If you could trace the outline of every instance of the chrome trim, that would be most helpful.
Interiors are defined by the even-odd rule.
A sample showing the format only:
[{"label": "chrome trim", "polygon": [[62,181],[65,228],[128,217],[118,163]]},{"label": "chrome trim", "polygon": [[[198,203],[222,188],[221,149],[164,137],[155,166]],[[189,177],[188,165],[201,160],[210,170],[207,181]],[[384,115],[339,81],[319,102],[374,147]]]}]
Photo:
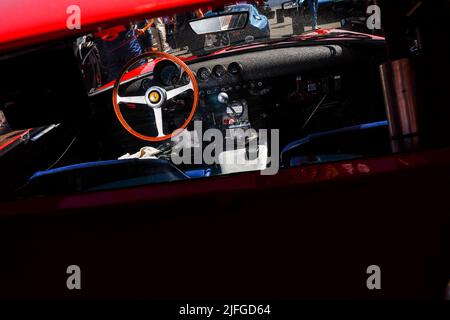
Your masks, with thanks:
[{"label": "chrome trim", "polygon": [[415,75],[412,64],[411,59],[402,59],[388,62],[380,66],[383,89],[386,111],[389,122],[390,134],[393,139],[401,139],[408,136],[417,135],[419,131],[418,106],[416,96]]}]

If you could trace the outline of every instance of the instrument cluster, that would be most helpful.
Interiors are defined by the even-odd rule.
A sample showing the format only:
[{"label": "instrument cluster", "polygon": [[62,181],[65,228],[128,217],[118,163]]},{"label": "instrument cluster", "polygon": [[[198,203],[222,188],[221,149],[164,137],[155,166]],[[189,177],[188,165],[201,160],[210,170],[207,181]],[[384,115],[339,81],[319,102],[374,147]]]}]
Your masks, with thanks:
[{"label": "instrument cluster", "polygon": [[204,82],[208,81],[213,77],[216,79],[221,79],[228,75],[234,76],[238,76],[243,70],[242,65],[237,62],[232,62],[226,67],[223,65],[216,65],[211,69],[207,67],[202,67],[198,69],[196,75],[198,80]]},{"label": "instrument cluster", "polygon": [[[181,70],[181,68],[172,62],[167,60],[160,61],[155,67],[153,74],[155,80],[164,86],[174,86],[181,83],[183,85],[189,83],[189,78],[187,74]],[[240,75],[243,70],[243,68],[241,64],[237,62],[232,62],[227,67],[220,64],[216,65],[211,69],[208,67],[200,67],[195,74],[197,79],[201,83],[205,83],[212,79],[217,80],[222,80],[229,76],[235,77]]]},{"label": "instrument cluster", "polygon": [[[160,85],[167,86],[184,85],[190,82],[189,77],[179,66],[168,60],[163,60],[156,64],[153,73],[154,78]],[[194,71],[196,77],[200,84],[204,83],[212,84],[208,82],[212,80],[220,82],[230,77],[234,78],[238,76],[242,73],[243,69],[242,65],[237,62],[233,62],[226,66],[219,64],[211,68],[209,67],[200,67],[196,72]],[[149,86],[150,79],[142,84]]]}]

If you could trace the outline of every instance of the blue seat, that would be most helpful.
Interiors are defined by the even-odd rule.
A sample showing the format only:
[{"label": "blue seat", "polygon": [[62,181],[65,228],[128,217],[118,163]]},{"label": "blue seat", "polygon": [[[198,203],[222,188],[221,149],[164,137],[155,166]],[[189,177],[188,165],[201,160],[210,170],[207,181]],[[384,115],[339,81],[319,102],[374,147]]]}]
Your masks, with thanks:
[{"label": "blue seat", "polygon": [[212,175],[212,170],[208,168],[206,169],[199,169],[186,171],[185,173],[188,177],[193,178],[197,178],[208,177]]},{"label": "blue seat", "polygon": [[346,160],[390,151],[388,128],[388,121],[381,121],[358,125],[321,132],[311,134],[301,139],[293,141],[284,147],[281,152],[281,158],[284,165],[289,166],[296,166],[304,164],[329,162]]},{"label": "blue seat", "polygon": [[93,191],[131,187],[149,184],[183,180],[191,178],[200,178],[212,175],[211,169],[190,170],[192,171],[183,172],[166,160],[152,159],[125,159],[123,160],[112,160],[92,162],[76,164],[48,170],[36,172],[29,180],[29,185],[27,189],[33,195]]}]

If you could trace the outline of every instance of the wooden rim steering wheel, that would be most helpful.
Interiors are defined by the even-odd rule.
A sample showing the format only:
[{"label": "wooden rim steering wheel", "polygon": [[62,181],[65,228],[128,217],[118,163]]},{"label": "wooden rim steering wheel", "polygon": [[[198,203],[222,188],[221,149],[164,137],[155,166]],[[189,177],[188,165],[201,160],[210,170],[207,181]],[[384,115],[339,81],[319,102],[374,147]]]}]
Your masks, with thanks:
[{"label": "wooden rim steering wheel", "polygon": [[[181,59],[169,54],[161,52],[149,52],[140,55],[132,59],[124,66],[115,82],[113,89],[113,105],[116,116],[123,127],[130,133],[136,137],[143,140],[153,142],[163,141],[169,139],[183,131],[192,120],[197,108],[199,97],[199,93],[197,81],[195,75]],[[119,96],[119,88],[122,78],[128,71],[128,69],[139,61],[148,57],[166,59],[171,61],[180,66],[189,77],[190,83],[168,91],[164,88],[159,86],[153,86],[148,89],[143,96],[135,96],[123,97]],[[180,128],[176,129],[173,133],[164,135],[163,130],[162,106],[169,100],[189,90],[193,90],[194,94],[194,98],[189,116]],[[119,103],[125,103],[145,105],[151,108],[154,113],[158,136],[154,137],[145,135],[138,132],[131,127],[124,118],[119,107]]]}]

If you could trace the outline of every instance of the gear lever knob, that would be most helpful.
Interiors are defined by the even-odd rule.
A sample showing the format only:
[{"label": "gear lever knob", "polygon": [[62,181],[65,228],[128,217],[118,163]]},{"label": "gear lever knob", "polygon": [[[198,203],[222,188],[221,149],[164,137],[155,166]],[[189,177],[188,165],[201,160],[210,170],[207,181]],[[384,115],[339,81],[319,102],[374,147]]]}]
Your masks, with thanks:
[{"label": "gear lever knob", "polygon": [[223,104],[227,104],[229,100],[229,98],[228,94],[224,92],[221,92],[219,93],[217,98],[219,102]]}]

